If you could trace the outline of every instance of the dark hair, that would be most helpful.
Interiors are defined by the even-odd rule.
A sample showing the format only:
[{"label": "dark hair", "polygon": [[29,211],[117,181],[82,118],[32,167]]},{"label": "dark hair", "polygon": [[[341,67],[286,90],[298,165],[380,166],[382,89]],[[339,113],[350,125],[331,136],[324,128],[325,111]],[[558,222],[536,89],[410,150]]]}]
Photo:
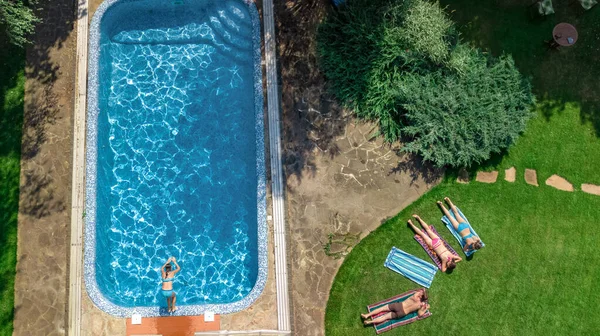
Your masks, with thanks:
[{"label": "dark hair", "polygon": [[172,266],[171,264],[167,264],[165,267],[165,271],[168,272],[170,272],[172,270]]},{"label": "dark hair", "polygon": [[422,290],[422,294],[421,301],[427,301],[428,299],[428,295],[427,290],[423,288]]},{"label": "dark hair", "polygon": [[475,251],[480,249],[484,246],[483,245],[480,239],[475,242],[464,246],[463,251],[467,252],[471,251]]},{"label": "dark hair", "polygon": [[451,270],[455,268],[456,266],[456,261],[455,263],[454,259],[452,259],[448,261],[447,266],[447,270]]}]

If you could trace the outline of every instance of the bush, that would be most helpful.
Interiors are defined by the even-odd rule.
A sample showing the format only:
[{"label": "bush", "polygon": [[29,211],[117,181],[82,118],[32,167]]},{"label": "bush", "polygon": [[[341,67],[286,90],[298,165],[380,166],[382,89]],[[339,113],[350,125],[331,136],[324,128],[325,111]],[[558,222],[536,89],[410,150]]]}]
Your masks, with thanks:
[{"label": "bush", "polygon": [[[317,37],[318,51],[320,55],[320,65],[329,80],[330,89],[338,98],[344,106],[354,110],[358,117],[369,120],[379,121],[381,133],[389,142],[398,140],[401,134],[402,122],[394,87],[403,73],[420,72],[430,68],[434,69],[440,66],[435,62],[448,52],[454,31],[452,24],[438,7],[420,1],[410,0],[401,1],[379,0],[352,0],[341,10],[330,16],[320,25]],[[432,22],[439,22],[429,29],[428,44],[420,42],[415,27],[426,27]],[[407,30],[403,26],[408,15]],[[422,4],[418,8],[413,5]],[[415,14],[422,17],[414,18]]]},{"label": "bush", "polygon": [[26,4],[34,4],[35,2],[31,1],[27,3],[21,0],[0,0],[0,26],[5,32],[11,43],[18,46],[22,46],[28,42],[27,38],[34,30],[36,24],[40,21]]},{"label": "bush", "polygon": [[528,109],[533,100],[530,85],[521,77],[509,55],[494,59],[485,55],[478,50],[460,42],[454,25],[437,3],[420,0],[352,0],[346,7],[330,15],[319,27],[317,39],[321,67],[329,81],[330,88],[344,106],[353,109],[359,118],[378,121],[381,135],[390,142],[402,139],[405,143],[404,151],[417,153],[438,166],[466,166],[489,158],[491,154],[509,146],[524,129],[526,121],[532,116]]},{"label": "bush", "polygon": [[404,146],[405,151],[415,153],[439,166],[448,165],[456,167],[468,166],[474,162],[479,163],[489,158],[491,154],[511,145],[525,128],[526,122],[532,115],[529,107],[533,102],[529,83],[522,78],[510,56],[504,56],[496,59],[483,55],[479,50],[468,48],[456,48],[466,50],[471,53],[468,66],[462,69],[463,74],[445,74],[442,70],[423,75],[405,75],[398,87],[398,101],[401,101],[407,125],[402,131],[408,136]]},{"label": "bush", "polygon": [[406,11],[405,19],[400,28],[402,39],[408,49],[412,49],[424,57],[428,57],[432,61],[438,64],[442,63],[447,58],[450,51],[450,45],[455,44],[457,38],[454,25],[438,4],[425,1],[413,1],[410,6]]}]

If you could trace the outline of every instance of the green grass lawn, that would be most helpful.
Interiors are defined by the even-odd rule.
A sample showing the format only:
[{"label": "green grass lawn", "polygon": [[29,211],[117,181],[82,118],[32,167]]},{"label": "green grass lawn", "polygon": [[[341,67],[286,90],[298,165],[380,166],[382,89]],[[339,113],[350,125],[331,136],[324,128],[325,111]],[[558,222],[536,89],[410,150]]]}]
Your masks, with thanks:
[{"label": "green grass lawn", "polygon": [[[530,20],[524,1],[504,0],[495,1],[441,0],[442,6],[447,6],[447,10],[457,24],[463,39],[496,55],[507,53],[512,55],[520,71],[531,79],[538,103],[536,107],[537,117],[529,123],[526,133],[518,140],[518,145],[510,149],[509,155],[492,160],[490,170],[497,167],[507,168],[518,163],[520,169],[529,168],[537,169],[541,181],[555,173],[567,178],[577,186],[584,182],[600,184],[600,174],[597,167],[600,167],[600,142],[596,141],[600,133],[600,49],[600,5],[585,12],[577,5],[553,1],[556,13],[543,20]],[[577,28],[580,37],[573,47],[565,47],[558,51],[548,50],[543,41],[552,38],[552,28],[559,22],[569,22]]]},{"label": "green grass lawn", "polygon": [[[483,165],[483,169],[504,169],[514,165],[519,170],[517,183],[503,182],[503,172],[496,184],[489,185],[473,182],[466,186],[447,180],[362,240],[346,258],[334,281],[327,307],[325,322],[327,335],[375,335],[373,328],[363,328],[359,315],[367,305],[419,286],[382,266],[392,245],[428,261],[429,257],[415,241],[405,222],[412,213],[418,213],[431,224],[458,250],[459,245],[440,222],[441,214],[434,202],[448,195],[461,207],[487,245],[469,261],[463,261],[451,275],[438,272],[430,290],[432,317],[386,333],[390,335],[410,334],[477,335],[594,335],[600,328],[600,292],[600,231],[595,228],[600,222],[600,197],[577,191],[573,193],[559,191],[544,185],[545,179],[556,172],[578,187],[583,182],[600,184],[600,12],[600,5],[587,12],[553,1],[557,14],[542,21],[530,21],[522,1],[443,0],[462,34],[462,38],[497,55],[503,52],[512,54],[520,70],[531,78],[537,98],[536,118],[529,122],[526,132],[509,151]],[[547,51],[542,41],[552,37],[551,30],[557,22],[570,22],[576,26],[580,35],[576,46],[558,51]],[[527,186],[523,180],[524,168],[537,169],[540,187]]]},{"label": "green grass lawn", "polygon": [[395,246],[428,261],[429,257],[414,240],[412,231],[406,226],[406,221],[412,213],[418,213],[431,224],[458,250],[459,245],[440,221],[441,214],[434,201],[450,196],[470,220],[487,246],[475,254],[473,260],[461,262],[451,275],[438,272],[430,289],[432,317],[391,331],[389,335],[412,334],[432,335],[437,331],[444,335],[554,335],[593,334],[600,329],[600,311],[594,308],[600,306],[600,255],[597,250],[600,242],[600,231],[596,227],[600,220],[600,197],[579,192],[568,193],[542,186],[538,188],[526,185],[523,181],[512,184],[502,181],[492,185],[480,184],[461,185],[453,183],[445,183],[435,188],[361,241],[348,256],[336,276],[327,306],[325,323],[327,335],[375,335],[374,329],[362,327],[359,313],[367,311],[364,306],[419,286],[382,266],[390,249]]},{"label": "green grass lawn", "polygon": [[18,210],[21,138],[23,119],[23,103],[25,78],[24,73],[25,54],[23,50],[11,46],[4,42],[0,36],[0,90],[0,335],[11,335],[13,328],[14,286],[16,262],[17,234],[17,222]]}]

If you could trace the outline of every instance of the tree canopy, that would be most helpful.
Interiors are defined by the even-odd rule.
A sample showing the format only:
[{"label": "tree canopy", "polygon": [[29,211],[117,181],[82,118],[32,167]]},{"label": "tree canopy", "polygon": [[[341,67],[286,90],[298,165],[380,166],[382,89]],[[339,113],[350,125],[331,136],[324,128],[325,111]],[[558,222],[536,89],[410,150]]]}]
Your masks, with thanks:
[{"label": "tree canopy", "polygon": [[35,4],[34,0],[30,1],[16,0],[0,0],[0,28],[4,30],[6,36],[12,44],[22,46],[28,42],[28,37],[34,30],[35,26],[40,20],[35,15],[29,6]]},{"label": "tree canopy", "polygon": [[490,155],[510,146],[524,129],[527,121],[532,115],[530,107],[534,100],[529,82],[519,73],[511,57],[506,55],[495,58],[461,41],[454,25],[438,3],[421,0],[354,0],[339,11],[331,14],[320,26],[317,39],[321,65],[332,91],[345,106],[354,110],[358,117],[379,122],[380,133],[388,142],[402,140],[404,151],[416,153],[439,166],[466,166],[488,159]]}]

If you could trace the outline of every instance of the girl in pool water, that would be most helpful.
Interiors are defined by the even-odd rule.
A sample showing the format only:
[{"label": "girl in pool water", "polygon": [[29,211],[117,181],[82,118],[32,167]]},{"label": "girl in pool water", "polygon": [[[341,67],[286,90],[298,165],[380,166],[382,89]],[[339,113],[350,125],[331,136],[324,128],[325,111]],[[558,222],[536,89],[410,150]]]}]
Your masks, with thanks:
[{"label": "girl in pool water", "polygon": [[[176,294],[173,290],[173,282],[175,275],[179,272],[181,268],[177,263],[175,257],[170,257],[165,264],[161,267],[161,273],[163,281],[162,284],[162,295],[166,298],[168,306],[168,312],[174,312],[177,308],[175,307],[176,299]],[[172,269],[171,261],[175,264],[176,269]]]}]

